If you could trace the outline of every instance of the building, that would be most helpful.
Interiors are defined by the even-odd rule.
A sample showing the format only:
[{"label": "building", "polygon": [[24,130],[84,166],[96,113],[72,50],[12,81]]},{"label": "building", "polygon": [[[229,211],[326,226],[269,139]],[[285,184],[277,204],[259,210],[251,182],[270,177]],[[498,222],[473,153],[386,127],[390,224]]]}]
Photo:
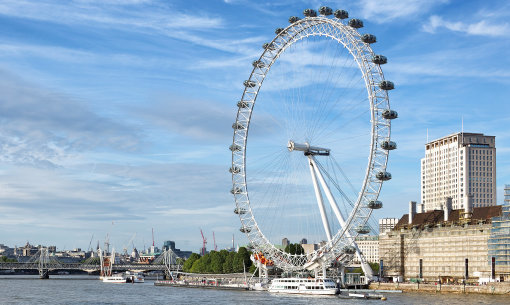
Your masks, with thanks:
[{"label": "building", "polygon": [[192,253],[192,251],[183,251],[175,247],[175,242],[173,241],[164,241],[164,244],[162,248],[163,251],[172,250],[178,257],[182,258],[186,258],[186,259],[190,257]]},{"label": "building", "polygon": [[[502,215],[499,217],[494,217],[492,226],[491,235],[488,242],[489,251],[488,256],[490,263],[495,265],[495,267],[506,267],[510,269],[510,185],[505,185],[504,205],[502,207]],[[496,275],[491,275],[492,279]]]},{"label": "building", "polygon": [[381,218],[383,219],[379,219],[379,234],[386,234],[387,232],[392,230],[398,222],[400,220],[397,218]]},{"label": "building", "polygon": [[[358,247],[365,258],[366,261],[370,263],[379,263],[379,236],[375,235],[368,235],[364,236],[358,236],[355,240]],[[354,263],[359,264],[360,262],[356,254],[353,260]]]},{"label": "building", "polygon": [[302,241],[301,239],[300,244],[307,244],[307,239],[306,238],[302,238]]},{"label": "building", "polygon": [[473,195],[473,207],[482,207],[496,205],[496,158],[495,137],[476,133],[466,133],[460,132],[430,142],[425,145],[425,156],[421,161],[421,202],[424,206],[424,212],[435,210],[440,210],[446,198],[452,197],[452,209],[463,209],[466,205],[468,195]]},{"label": "building", "polygon": [[289,239],[285,238],[283,238],[282,241],[282,245],[284,248],[290,244],[290,243]]},{"label": "building", "polygon": [[[496,224],[496,220],[501,220],[504,215],[502,206],[492,206],[471,208],[470,200],[466,209],[451,209],[451,199],[445,202],[443,210],[434,210],[416,214],[416,202],[411,202],[410,213],[402,216],[394,229],[386,234],[379,236],[379,252],[380,258],[383,263],[383,277],[402,277],[406,280],[414,278],[420,278],[427,281],[460,282],[465,278],[472,283],[484,278],[488,278],[492,272],[491,259],[491,244],[494,236],[494,228],[501,227]],[[502,264],[504,259],[500,259],[501,264],[495,266],[494,274],[506,280],[510,280],[510,266]],[[510,228],[510,220],[507,219],[504,226]],[[499,257],[504,258],[503,252]]]}]

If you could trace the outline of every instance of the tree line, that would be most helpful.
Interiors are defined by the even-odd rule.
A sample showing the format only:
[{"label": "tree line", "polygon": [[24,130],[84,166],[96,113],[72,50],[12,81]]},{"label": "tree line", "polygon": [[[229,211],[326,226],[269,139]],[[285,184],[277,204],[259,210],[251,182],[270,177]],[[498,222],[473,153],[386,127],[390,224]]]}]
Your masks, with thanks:
[{"label": "tree line", "polygon": [[202,256],[198,254],[194,253],[183,263],[183,271],[193,273],[211,273],[215,274],[234,273],[240,273],[245,270],[250,272],[254,271],[255,267],[250,259],[251,252],[250,252],[244,247],[240,247],[238,252],[229,252],[226,250],[212,251]]}]

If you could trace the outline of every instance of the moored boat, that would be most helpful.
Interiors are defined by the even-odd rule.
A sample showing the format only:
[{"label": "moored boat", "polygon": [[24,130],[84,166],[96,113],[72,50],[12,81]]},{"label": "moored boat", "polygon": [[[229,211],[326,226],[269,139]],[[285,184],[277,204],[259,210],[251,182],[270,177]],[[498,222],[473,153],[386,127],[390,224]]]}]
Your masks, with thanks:
[{"label": "moored boat", "polygon": [[144,277],[142,273],[138,272],[130,273],[128,270],[126,273],[126,282],[129,283],[144,283]]},{"label": "moored boat", "polygon": [[338,290],[335,283],[332,279],[324,278],[277,278],[272,280],[270,285],[267,291],[274,293],[302,294],[317,295],[334,295],[338,293]]},{"label": "moored boat", "polygon": [[108,276],[104,276],[102,277],[102,281],[106,283],[125,283],[127,282],[126,277],[120,274],[113,274],[115,275]]}]

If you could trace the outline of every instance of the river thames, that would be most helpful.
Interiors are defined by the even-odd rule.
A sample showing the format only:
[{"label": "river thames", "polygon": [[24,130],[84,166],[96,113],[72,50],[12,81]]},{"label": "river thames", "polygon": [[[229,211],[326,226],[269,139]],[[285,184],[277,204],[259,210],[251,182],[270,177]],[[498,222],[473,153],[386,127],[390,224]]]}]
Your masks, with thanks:
[{"label": "river thames", "polygon": [[324,297],[310,296],[276,295],[265,292],[178,288],[174,287],[158,287],[153,285],[153,281],[149,280],[142,284],[110,284],[99,281],[97,276],[53,276],[48,280],[41,280],[36,276],[0,276],[0,304],[158,304],[301,304],[373,304],[377,303],[386,304],[439,304],[443,305],[490,304],[510,304],[510,296],[495,295],[459,294],[385,293],[388,301],[370,300],[343,299],[335,296]]}]

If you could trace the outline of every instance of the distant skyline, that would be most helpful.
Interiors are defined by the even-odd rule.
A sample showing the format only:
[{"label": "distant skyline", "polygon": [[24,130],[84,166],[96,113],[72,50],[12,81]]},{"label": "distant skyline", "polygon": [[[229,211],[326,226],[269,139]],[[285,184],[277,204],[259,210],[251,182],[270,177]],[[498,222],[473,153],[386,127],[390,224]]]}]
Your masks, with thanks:
[{"label": "distant skyline", "polygon": [[56,245],[58,249],[86,248],[92,236],[94,246],[109,234],[112,246],[121,250],[135,232],[137,249],[152,245],[151,227],[158,247],[166,240],[175,240],[177,248],[197,252],[202,244],[200,227],[208,239],[208,250],[213,248],[213,230],[219,248],[230,247],[233,233],[237,244],[248,242],[239,230],[240,222],[233,212],[234,202],[231,193],[230,159],[231,129],[244,81],[251,72],[251,61],[260,56],[262,44],[273,39],[275,28],[287,26],[289,16],[302,16],[303,9],[324,6],[348,10],[350,17],[361,18],[366,26],[359,31],[377,35],[375,51],[388,57],[388,64],[384,66],[385,77],[395,83],[396,89],[390,92],[390,104],[400,115],[392,124],[392,137],[399,147],[390,154],[388,170],[394,178],[383,186],[380,198],[385,207],[373,215],[377,218],[398,217],[408,212],[408,201],[420,201],[420,164],[426,142],[463,130],[496,136],[497,172],[497,203],[503,203],[503,186],[510,183],[510,56],[510,2],[501,0],[485,1],[435,0],[279,1],[216,0],[212,1],[104,0],[40,1],[0,0],[0,193],[0,243],[20,246],[26,243]]}]

